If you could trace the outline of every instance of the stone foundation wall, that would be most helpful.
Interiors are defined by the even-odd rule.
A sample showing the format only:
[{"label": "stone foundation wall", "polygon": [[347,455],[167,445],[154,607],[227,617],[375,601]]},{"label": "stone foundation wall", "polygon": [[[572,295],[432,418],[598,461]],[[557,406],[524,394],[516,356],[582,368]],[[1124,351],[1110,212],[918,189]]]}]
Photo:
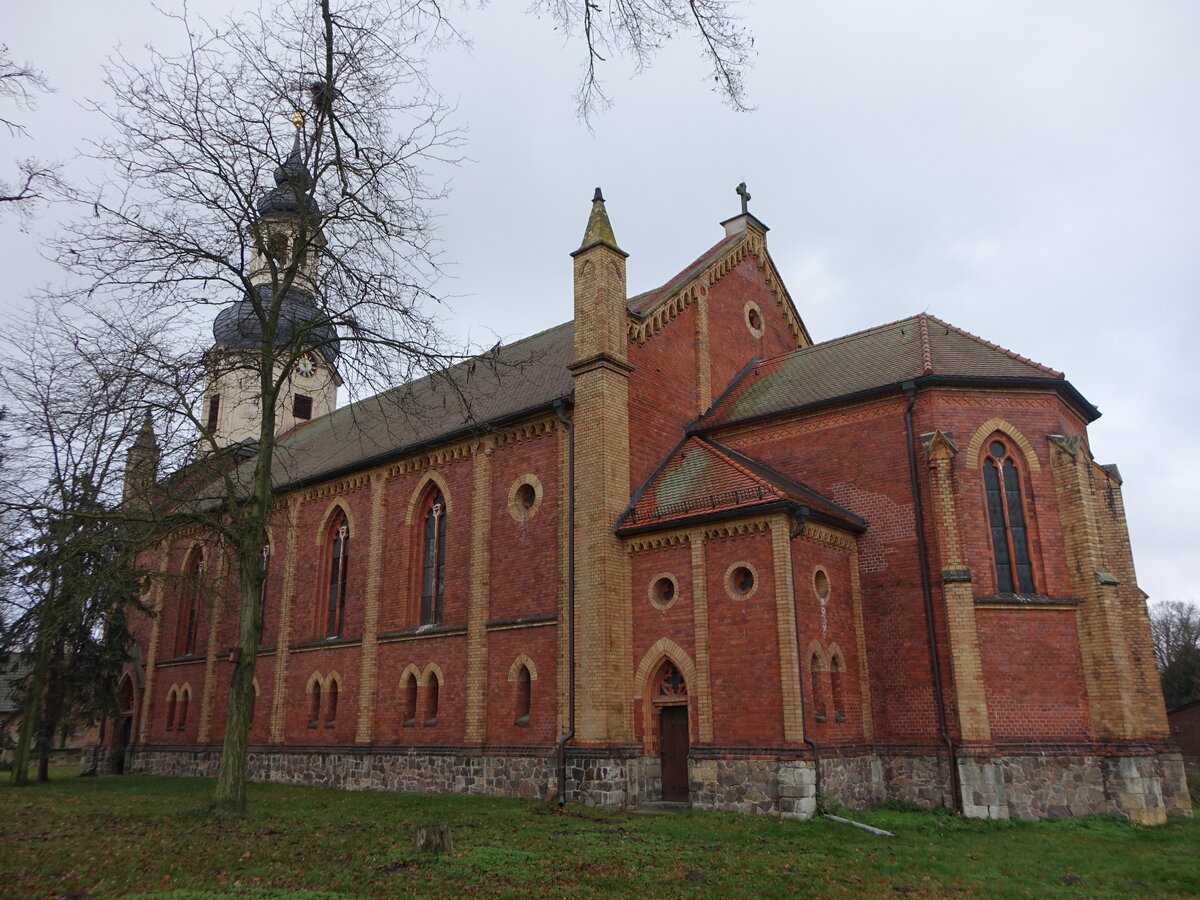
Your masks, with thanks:
[{"label": "stone foundation wall", "polygon": [[965,759],[958,762],[966,814],[973,817],[1034,819],[1075,817],[1092,814],[1121,815],[1146,824],[1160,824],[1170,817],[1192,816],[1182,760],[1179,754],[1169,753],[1133,757],[1067,756],[1010,756],[993,759]]},{"label": "stone foundation wall", "polygon": [[[246,770],[250,781],[298,784],[353,790],[383,790],[400,792],[463,793],[531,799],[554,799],[557,795],[557,764],[553,757],[392,752],[343,748],[327,750],[292,750],[250,751]],[[567,758],[567,801],[615,809],[636,804],[636,792],[630,800],[629,763],[638,761],[601,758]],[[163,748],[137,748],[130,771],[140,774],[194,777],[215,777],[219,764],[220,750],[174,750]]]},{"label": "stone foundation wall", "polygon": [[[1177,753],[1114,758],[1082,755],[965,758],[957,761],[965,814],[970,817],[1035,819],[1100,814],[1122,815],[1149,824],[1192,814],[1181,757]],[[558,790],[555,758],[514,755],[484,755],[337,748],[326,750],[257,750],[249,754],[249,779],[355,790],[475,794],[553,800]],[[694,809],[809,818],[817,812],[816,768],[810,759],[693,758],[689,762],[690,798]],[[937,757],[865,754],[854,757],[821,757],[821,795],[853,809],[898,798],[928,808],[950,806],[947,763]],[[566,798],[571,803],[615,809],[630,808],[661,799],[661,770],[658,758],[568,757]],[[138,747],[129,770],[140,774],[212,777],[217,773],[219,750]]]}]

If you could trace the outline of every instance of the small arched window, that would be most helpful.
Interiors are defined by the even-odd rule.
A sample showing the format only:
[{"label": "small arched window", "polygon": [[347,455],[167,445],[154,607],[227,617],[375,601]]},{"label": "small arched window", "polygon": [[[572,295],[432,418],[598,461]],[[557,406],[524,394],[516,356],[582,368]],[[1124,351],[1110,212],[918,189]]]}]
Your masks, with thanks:
[{"label": "small arched window", "polygon": [[178,704],[177,693],[177,689],[173,686],[168,693],[166,705],[166,731],[174,730]]},{"label": "small arched window", "polygon": [[320,719],[321,701],[322,690],[319,682],[313,682],[310,700],[310,705],[309,728],[313,729],[317,728]]},{"label": "small arched window", "polygon": [[256,712],[259,689],[257,678],[252,682],[252,689],[250,697],[248,715],[248,723],[253,727]]},{"label": "small arched window", "polygon": [[327,691],[325,717],[325,728],[331,728],[335,725],[338,705],[339,687],[337,680],[331,680]]},{"label": "small arched window", "polygon": [[404,727],[414,727],[416,723],[418,692],[418,685],[416,675],[409,671],[402,684],[402,692],[404,703],[403,718],[402,723]]},{"label": "small arched window", "polygon": [[176,724],[177,730],[181,731],[186,727],[190,696],[190,689],[186,687],[180,690],[177,711],[177,719]]},{"label": "small arched window", "polygon": [[1031,594],[1035,592],[1021,485],[1020,470],[1007,444],[1000,440],[991,440],[983,462],[983,474],[990,534],[995,566],[998,593],[1012,593]]},{"label": "small arched window", "polygon": [[521,726],[526,726],[530,723],[532,678],[529,668],[522,664],[516,673],[515,686],[515,711],[514,724]]},{"label": "small arched window", "polygon": [[436,674],[430,674],[426,688],[426,704],[424,725],[428,727],[435,726],[437,723],[439,703],[440,683]]},{"label": "small arched window", "polygon": [[325,634],[328,638],[341,636],[344,624],[350,535],[348,525],[344,513],[339,512],[331,525],[328,541],[328,565],[329,569]]},{"label": "small arched window", "polygon": [[846,718],[844,704],[844,664],[839,652],[831,656],[829,673],[830,681],[830,691],[835,721],[844,722]]},{"label": "small arched window", "polygon": [[444,589],[444,572],[446,537],[446,505],[440,491],[434,491],[425,505],[422,544],[422,586],[420,616],[420,624],[438,624],[442,622]]},{"label": "small arched window", "polygon": [[824,686],[822,682],[823,676],[823,667],[819,653],[813,652],[810,657],[809,663],[810,673],[811,697],[815,720],[819,722],[827,721],[827,709]]},{"label": "small arched window", "polygon": [[185,577],[182,588],[183,594],[181,606],[181,616],[178,627],[176,652],[178,656],[193,655],[196,651],[196,639],[200,606],[202,601],[204,566],[203,552],[198,548],[194,548],[185,568]]}]

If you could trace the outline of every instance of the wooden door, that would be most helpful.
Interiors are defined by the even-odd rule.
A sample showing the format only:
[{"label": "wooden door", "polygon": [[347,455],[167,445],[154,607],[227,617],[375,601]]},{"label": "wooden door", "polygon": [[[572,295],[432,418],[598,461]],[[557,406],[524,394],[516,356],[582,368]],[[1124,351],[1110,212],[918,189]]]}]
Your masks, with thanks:
[{"label": "wooden door", "polygon": [[688,721],[688,709],[686,705],[664,706],[660,714],[661,774],[663,800],[689,800],[688,769],[689,740]]}]

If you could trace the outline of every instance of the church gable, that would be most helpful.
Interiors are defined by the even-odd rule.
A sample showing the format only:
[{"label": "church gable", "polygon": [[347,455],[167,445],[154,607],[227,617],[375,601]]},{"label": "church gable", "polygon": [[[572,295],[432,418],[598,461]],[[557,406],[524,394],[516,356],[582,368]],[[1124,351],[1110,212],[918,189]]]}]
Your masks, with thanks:
[{"label": "church gable", "polygon": [[618,532],[628,534],[665,527],[673,527],[700,519],[717,519],[754,512],[783,509],[793,514],[814,517],[851,531],[860,532],[865,529],[865,521],[842,506],[763,464],[725,446],[704,438],[690,437],[682,444],[639,491],[618,524]]}]

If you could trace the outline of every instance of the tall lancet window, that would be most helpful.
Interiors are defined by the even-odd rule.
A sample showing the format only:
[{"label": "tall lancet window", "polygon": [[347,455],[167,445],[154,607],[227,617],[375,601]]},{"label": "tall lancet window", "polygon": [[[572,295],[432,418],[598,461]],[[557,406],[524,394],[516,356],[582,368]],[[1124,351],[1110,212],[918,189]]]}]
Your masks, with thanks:
[{"label": "tall lancet window", "polygon": [[442,622],[444,587],[444,570],[446,539],[446,506],[441,493],[435,491],[427,502],[425,509],[422,549],[422,589],[420,619],[420,624],[435,624]]},{"label": "tall lancet window", "polygon": [[331,637],[341,636],[344,625],[350,535],[345,515],[339,512],[331,524],[329,535],[329,552],[328,559],[329,571],[326,616],[326,636]]},{"label": "tall lancet window", "polygon": [[203,592],[204,560],[202,550],[195,548],[189,557],[185,571],[185,578],[182,587],[181,615],[178,628],[176,653],[180,656],[193,655],[196,651],[196,642],[199,616]]},{"label": "tall lancet window", "polygon": [[983,472],[991,539],[995,563],[998,592],[1030,594],[1035,591],[1021,487],[1020,471],[1006,443],[999,440],[992,440],[983,463]]}]

